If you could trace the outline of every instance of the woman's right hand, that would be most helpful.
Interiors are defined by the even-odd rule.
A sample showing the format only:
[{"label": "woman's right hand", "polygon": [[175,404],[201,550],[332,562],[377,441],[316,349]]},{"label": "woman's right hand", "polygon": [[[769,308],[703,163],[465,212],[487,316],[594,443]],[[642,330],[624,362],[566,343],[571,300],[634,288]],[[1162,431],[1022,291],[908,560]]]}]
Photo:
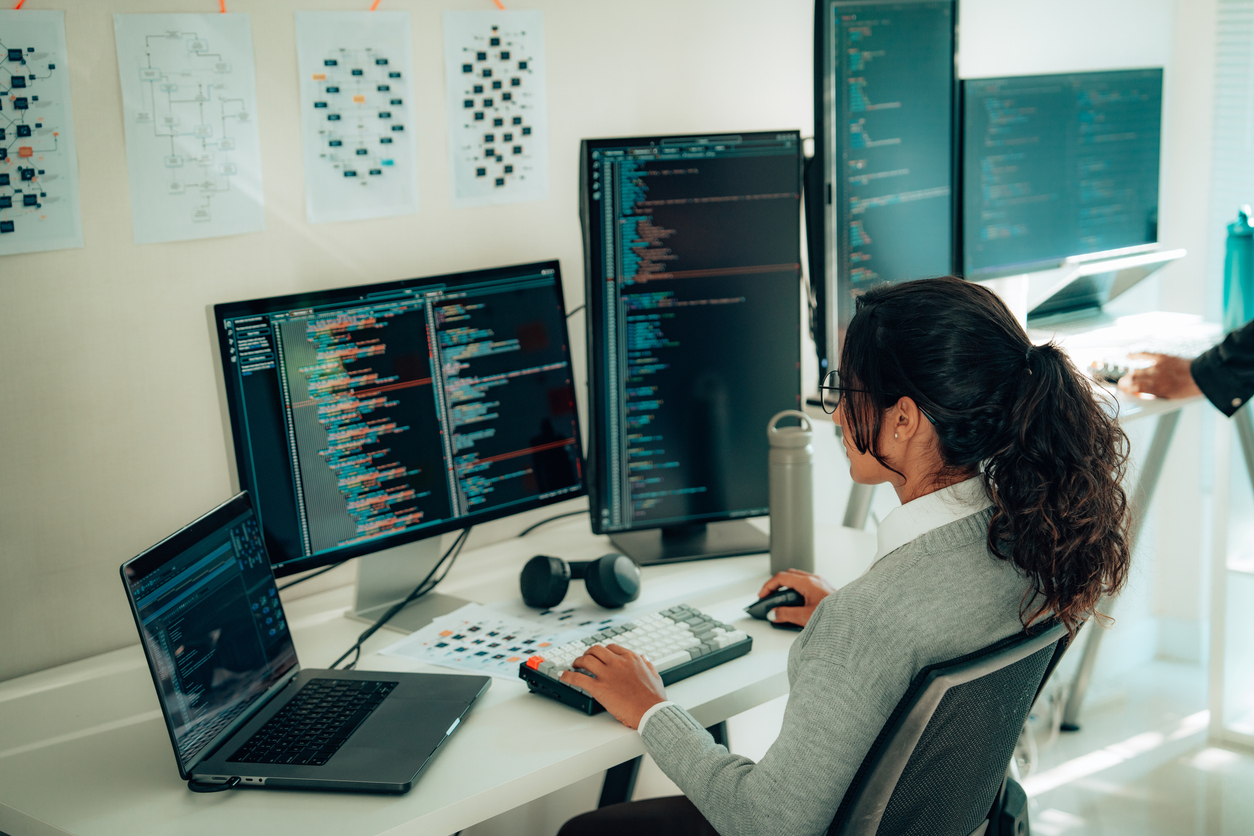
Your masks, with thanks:
[{"label": "woman's right hand", "polygon": [[819,602],[835,591],[834,587],[820,576],[797,569],[789,569],[773,576],[763,587],[759,594],[760,599],[782,587],[787,587],[801,594],[805,602],[803,606],[791,607],[777,607],[768,613],[768,620],[778,623],[790,623],[805,627]]}]

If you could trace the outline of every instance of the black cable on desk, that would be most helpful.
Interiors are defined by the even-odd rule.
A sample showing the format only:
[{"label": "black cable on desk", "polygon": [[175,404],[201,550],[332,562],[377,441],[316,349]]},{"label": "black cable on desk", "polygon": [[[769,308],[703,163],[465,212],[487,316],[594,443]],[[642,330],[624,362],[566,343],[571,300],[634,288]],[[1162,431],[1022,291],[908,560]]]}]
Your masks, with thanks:
[{"label": "black cable on desk", "polygon": [[566,318],[568,319],[576,313],[584,309],[587,305],[582,304],[566,313]]},{"label": "black cable on desk", "polygon": [[[368,639],[406,606],[432,590],[444,579],[456,560],[473,527],[466,527],[433,568],[406,598],[394,605],[361,634],[353,645],[328,667],[334,670],[349,654],[354,654],[354,658],[343,670],[352,670],[360,658],[360,650],[364,642]],[[432,579],[447,560],[448,564],[438,578]]]},{"label": "black cable on desk", "polygon": [[299,578],[278,586],[276,590],[281,591],[326,573],[342,565],[344,561],[340,561]]},{"label": "black cable on desk", "polygon": [[203,783],[189,779],[187,784],[190,791],[198,793],[210,793],[221,792],[235,788],[242,782],[240,776],[233,776],[225,782],[214,784]]},{"label": "black cable on desk", "polygon": [[581,514],[589,513],[589,509],[584,509],[555,515],[542,520],[528,527],[518,534],[517,537],[522,537],[539,527],[550,522],[560,519]]}]

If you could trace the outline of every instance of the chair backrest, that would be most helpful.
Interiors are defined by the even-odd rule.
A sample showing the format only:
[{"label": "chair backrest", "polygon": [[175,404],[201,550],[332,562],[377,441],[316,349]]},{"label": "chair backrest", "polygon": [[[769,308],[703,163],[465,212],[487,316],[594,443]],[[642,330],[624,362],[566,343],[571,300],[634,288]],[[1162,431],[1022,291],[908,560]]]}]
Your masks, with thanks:
[{"label": "chair backrest", "polygon": [[945,836],[965,836],[981,832],[1004,778],[1016,743],[1032,705],[1069,642],[1065,628],[1052,620],[965,656],[924,668],[914,679],[859,768],[828,832],[830,836],[873,836],[877,834]]}]

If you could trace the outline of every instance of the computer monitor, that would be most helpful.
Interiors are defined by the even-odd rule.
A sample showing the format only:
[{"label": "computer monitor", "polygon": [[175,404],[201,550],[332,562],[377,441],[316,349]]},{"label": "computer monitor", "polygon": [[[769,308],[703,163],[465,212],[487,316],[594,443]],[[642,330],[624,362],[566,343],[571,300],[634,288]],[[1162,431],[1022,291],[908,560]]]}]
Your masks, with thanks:
[{"label": "computer monitor", "polygon": [[767,422],[777,411],[798,407],[800,398],[800,137],[797,131],[772,132],[585,140],[581,150],[581,212],[585,247],[590,427],[588,474],[593,531],[610,535],[617,548],[642,563],[760,552],[769,548],[766,536],[741,519],[768,513]]},{"label": "computer monitor", "polygon": [[539,263],[221,304],[214,307],[240,486],[253,495],[272,566],[280,577],[583,495],[582,459],[564,304],[558,261]]},{"label": "computer monitor", "polygon": [[1135,70],[978,79],[964,81],[963,271],[967,278],[977,280],[1057,268],[1069,257],[1142,247],[1151,248],[1156,243],[1162,100],[1162,69]]},{"label": "computer monitor", "polygon": [[957,14],[956,0],[817,0],[815,10],[815,154],[807,179],[807,233],[816,306],[813,328],[821,375],[836,364],[845,328],[853,315],[853,298],[875,284],[945,275],[954,271],[957,227],[955,29]]}]

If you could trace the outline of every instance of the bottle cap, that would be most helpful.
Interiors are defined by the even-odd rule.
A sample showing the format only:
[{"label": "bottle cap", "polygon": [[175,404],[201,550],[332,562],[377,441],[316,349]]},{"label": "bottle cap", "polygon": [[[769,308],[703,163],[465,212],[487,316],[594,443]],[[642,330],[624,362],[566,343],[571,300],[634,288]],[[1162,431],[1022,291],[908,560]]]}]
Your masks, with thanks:
[{"label": "bottle cap", "polygon": [[[810,444],[812,437],[812,424],[809,416],[799,410],[784,410],[773,416],[768,423],[767,432],[769,442],[772,447],[800,448]],[[795,417],[802,422],[801,426],[794,426],[778,427],[777,423],[782,419],[787,417]]]}]

